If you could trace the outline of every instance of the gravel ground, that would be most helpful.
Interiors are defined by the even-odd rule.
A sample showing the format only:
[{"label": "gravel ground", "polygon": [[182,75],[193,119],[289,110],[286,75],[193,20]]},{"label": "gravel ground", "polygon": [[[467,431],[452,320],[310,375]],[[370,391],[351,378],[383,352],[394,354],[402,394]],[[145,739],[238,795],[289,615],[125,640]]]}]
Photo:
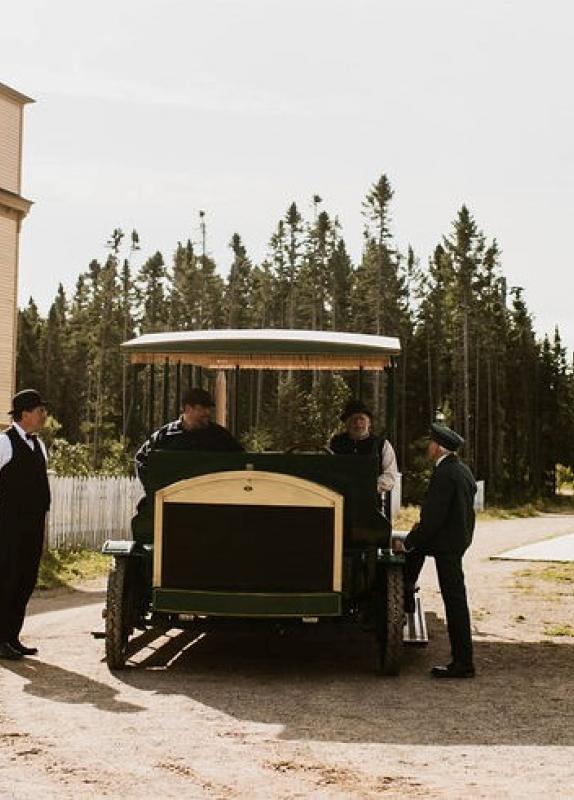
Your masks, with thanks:
[{"label": "gravel ground", "polygon": [[[376,652],[370,638],[360,632],[310,626],[293,635],[218,633],[198,637],[173,631],[159,639],[143,636],[131,669],[111,675],[103,660],[103,642],[90,637],[90,631],[101,626],[103,583],[88,584],[77,591],[40,593],[33,599],[23,638],[40,646],[40,656],[17,662],[0,662],[0,798],[244,798],[561,798],[574,797],[574,638],[545,635],[551,625],[574,625],[573,584],[542,581],[542,565],[490,560],[489,556],[551,535],[574,532],[574,516],[547,516],[538,518],[481,523],[465,562],[472,611],[478,675],[474,681],[436,682],[427,676],[431,664],[448,661],[448,644],[432,560],[424,567],[422,589],[431,640],[428,648],[406,648],[402,674],[397,678],[382,678],[375,672]],[[516,574],[531,567],[528,576]]]}]

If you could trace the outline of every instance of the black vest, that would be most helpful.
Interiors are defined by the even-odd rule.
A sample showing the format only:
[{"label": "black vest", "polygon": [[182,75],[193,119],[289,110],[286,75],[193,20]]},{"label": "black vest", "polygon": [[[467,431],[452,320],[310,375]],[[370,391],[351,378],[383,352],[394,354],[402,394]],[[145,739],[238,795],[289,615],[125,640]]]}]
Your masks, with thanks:
[{"label": "black vest", "polygon": [[47,472],[47,465],[38,441],[34,437],[34,451],[23,440],[16,429],[12,427],[5,431],[12,445],[12,458],[0,471],[0,513],[7,514],[39,514],[47,512],[50,506],[50,490]]}]

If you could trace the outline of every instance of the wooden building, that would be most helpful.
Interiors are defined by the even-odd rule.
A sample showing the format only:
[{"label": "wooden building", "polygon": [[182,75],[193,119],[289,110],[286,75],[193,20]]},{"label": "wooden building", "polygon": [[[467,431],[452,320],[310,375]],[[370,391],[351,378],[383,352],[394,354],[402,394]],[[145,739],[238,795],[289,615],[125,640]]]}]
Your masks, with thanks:
[{"label": "wooden building", "polygon": [[23,119],[24,106],[34,101],[0,82],[0,429],[11,422],[8,413],[15,386],[16,340],[17,332],[17,291],[18,277],[19,235],[22,221],[31,207],[31,202],[21,195]]}]

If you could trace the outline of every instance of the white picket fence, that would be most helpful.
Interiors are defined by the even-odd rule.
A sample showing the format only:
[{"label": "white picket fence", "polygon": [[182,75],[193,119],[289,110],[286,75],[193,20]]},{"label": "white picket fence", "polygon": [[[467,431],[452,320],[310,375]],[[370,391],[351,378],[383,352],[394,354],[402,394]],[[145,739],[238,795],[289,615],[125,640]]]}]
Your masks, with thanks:
[{"label": "white picket fence", "polygon": [[52,501],[47,523],[47,547],[52,548],[72,548],[80,546],[98,550],[106,539],[131,539],[131,522],[137,502],[144,494],[139,480],[131,478],[67,478],[50,476],[50,482]]}]

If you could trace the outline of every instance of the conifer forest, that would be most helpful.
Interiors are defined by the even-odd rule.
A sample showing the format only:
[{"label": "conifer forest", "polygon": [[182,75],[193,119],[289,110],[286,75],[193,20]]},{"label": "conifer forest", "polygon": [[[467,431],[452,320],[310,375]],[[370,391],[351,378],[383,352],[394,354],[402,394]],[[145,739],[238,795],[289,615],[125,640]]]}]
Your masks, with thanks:
[{"label": "conifer forest", "polygon": [[[120,350],[120,343],[142,333],[227,328],[279,328],[346,331],[399,337],[402,351],[392,372],[367,372],[363,379],[363,398],[373,410],[376,430],[385,433],[396,449],[406,499],[419,500],[426,468],[425,439],[430,424],[437,416],[465,436],[463,458],[486,484],[487,501],[514,502],[554,493],[556,466],[574,467],[574,375],[557,329],[538,340],[522,288],[506,285],[499,244],[483,232],[468,207],[463,205],[430,254],[399,251],[392,234],[392,186],[384,173],[368,190],[362,204],[364,239],[359,263],[352,263],[338,219],[329,213],[319,195],[314,195],[308,220],[293,201],[270,234],[265,260],[254,264],[238,232],[231,235],[229,263],[222,265],[225,279],[206,248],[209,232],[205,215],[200,211],[201,240],[174,243],[173,253],[150,253],[136,231],[126,233],[118,227],[111,233],[106,260],[92,259],[79,275],[71,297],[60,286],[45,318],[32,297],[20,312],[16,386],[38,388],[50,401],[51,418],[47,436],[53,466],[62,473],[129,471],[133,453],[149,433],[150,422],[159,427],[166,406],[172,419],[178,411],[177,389],[193,384],[213,389],[214,373],[189,367],[156,370],[154,404],[150,410],[147,367],[130,367]],[[339,426],[340,407],[358,391],[355,374],[243,371],[238,375],[239,409],[233,427],[248,450],[279,449],[297,440],[324,444]]]}]

